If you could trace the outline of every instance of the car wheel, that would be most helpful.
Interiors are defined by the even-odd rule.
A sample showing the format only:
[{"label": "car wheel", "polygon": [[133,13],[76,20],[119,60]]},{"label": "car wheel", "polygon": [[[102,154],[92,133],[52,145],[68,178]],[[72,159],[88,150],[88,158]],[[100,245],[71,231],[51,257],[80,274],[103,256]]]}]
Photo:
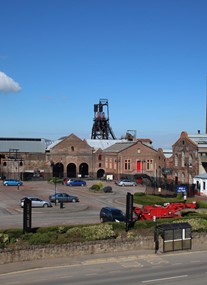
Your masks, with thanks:
[{"label": "car wheel", "polygon": [[103,223],[104,223],[104,219],[102,218],[100,218],[100,222]]},{"label": "car wheel", "polygon": [[44,204],[43,205],[44,208],[48,207],[48,204],[46,203]]},{"label": "car wheel", "polygon": [[8,186],[7,182],[5,185],[6,186]]},{"label": "car wheel", "polygon": [[84,184],[81,184],[81,186],[84,186]]},{"label": "car wheel", "polygon": [[124,187],[125,185],[123,182],[122,186]]},{"label": "car wheel", "polygon": [[72,199],[72,203],[75,203],[76,201],[76,199]]}]

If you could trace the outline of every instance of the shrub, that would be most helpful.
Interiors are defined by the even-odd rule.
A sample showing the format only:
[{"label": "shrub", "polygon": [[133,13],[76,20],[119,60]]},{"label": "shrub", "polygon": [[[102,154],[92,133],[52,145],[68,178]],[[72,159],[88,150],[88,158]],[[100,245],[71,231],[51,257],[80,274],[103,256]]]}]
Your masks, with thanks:
[{"label": "shrub", "polygon": [[0,248],[4,248],[7,243],[8,245],[9,241],[9,235],[4,233],[0,233]]},{"label": "shrub", "polygon": [[28,243],[31,245],[37,245],[48,244],[52,244],[56,243],[57,238],[57,234],[54,232],[50,232],[46,233],[36,233],[28,235]]},{"label": "shrub", "polygon": [[76,235],[79,240],[80,238],[80,237],[87,241],[102,240],[111,238],[115,238],[115,233],[113,230],[113,229],[112,225],[106,224],[99,224],[101,225],[96,225],[84,227],[81,228],[77,227],[72,228],[67,231],[68,236],[72,235],[72,236]]},{"label": "shrub", "polygon": [[100,188],[98,184],[93,184],[95,185],[92,185],[90,189],[93,190],[100,190]]},{"label": "shrub", "polygon": [[104,192],[107,193],[112,193],[112,187],[110,186],[105,186],[103,189]]},{"label": "shrub", "polygon": [[190,218],[188,219],[180,219],[176,221],[172,222],[174,223],[178,222],[180,223],[184,222],[188,222],[191,226],[192,227],[192,231],[196,231],[200,232],[203,231],[207,231],[207,221],[206,219],[198,218]]},{"label": "shrub", "polygon": [[98,182],[99,189],[102,189],[103,187],[103,185],[101,181]]}]

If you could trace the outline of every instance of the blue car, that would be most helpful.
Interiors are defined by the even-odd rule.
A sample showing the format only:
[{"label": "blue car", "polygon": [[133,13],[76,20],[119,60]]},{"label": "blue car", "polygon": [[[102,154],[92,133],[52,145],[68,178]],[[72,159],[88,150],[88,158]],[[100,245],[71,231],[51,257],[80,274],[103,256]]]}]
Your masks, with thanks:
[{"label": "blue car", "polygon": [[3,185],[6,186],[22,186],[23,184],[24,183],[20,180],[16,179],[6,179],[3,181]]},{"label": "blue car", "polygon": [[70,179],[72,180],[68,180],[66,183],[67,186],[86,186],[86,182],[82,180],[78,180]]}]

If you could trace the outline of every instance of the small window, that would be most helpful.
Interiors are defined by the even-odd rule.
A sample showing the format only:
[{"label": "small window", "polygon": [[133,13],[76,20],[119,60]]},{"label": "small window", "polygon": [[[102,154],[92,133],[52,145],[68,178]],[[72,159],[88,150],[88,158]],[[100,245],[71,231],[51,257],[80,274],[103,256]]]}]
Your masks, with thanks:
[{"label": "small window", "polygon": [[74,146],[71,146],[71,151],[74,151]]},{"label": "small window", "polygon": [[4,161],[3,166],[6,166],[8,164],[5,162]]},{"label": "small window", "polygon": [[98,160],[102,160],[102,155],[100,154],[99,153]]}]

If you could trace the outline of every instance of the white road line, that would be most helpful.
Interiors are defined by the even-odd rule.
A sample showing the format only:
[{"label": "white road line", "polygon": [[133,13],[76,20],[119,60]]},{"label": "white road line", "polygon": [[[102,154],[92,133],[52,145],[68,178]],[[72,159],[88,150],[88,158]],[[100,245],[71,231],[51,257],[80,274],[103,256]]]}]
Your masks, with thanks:
[{"label": "white road line", "polygon": [[164,278],[156,279],[142,281],[142,283],[158,282],[160,281],[169,280],[183,278],[188,277],[188,275],[183,275],[179,276],[176,276]]}]

